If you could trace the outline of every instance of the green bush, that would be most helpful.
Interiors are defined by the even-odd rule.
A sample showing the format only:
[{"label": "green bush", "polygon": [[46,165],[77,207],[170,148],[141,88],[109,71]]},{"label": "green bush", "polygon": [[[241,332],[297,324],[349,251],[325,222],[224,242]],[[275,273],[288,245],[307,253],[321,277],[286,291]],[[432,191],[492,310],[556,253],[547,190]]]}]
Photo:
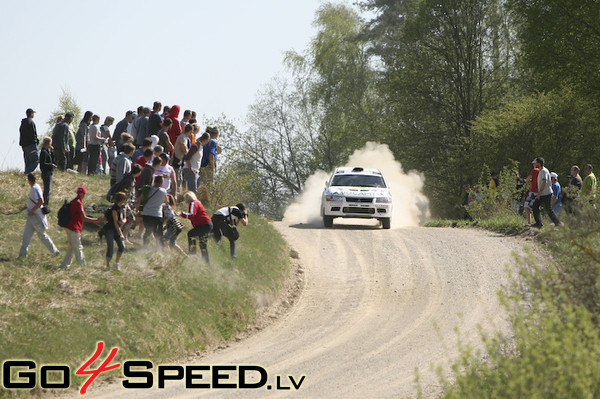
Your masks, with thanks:
[{"label": "green bush", "polygon": [[598,328],[600,308],[598,281],[600,262],[600,217],[594,204],[580,203],[575,215],[563,215],[564,228],[542,231],[537,238],[544,243],[551,256],[551,261],[539,263],[532,253],[516,258],[519,272],[514,284],[502,297],[510,318],[513,336],[483,336],[486,356],[468,346],[462,347],[462,357],[452,366],[457,379],[452,383],[442,377],[447,398],[595,398],[600,396],[600,332]]}]

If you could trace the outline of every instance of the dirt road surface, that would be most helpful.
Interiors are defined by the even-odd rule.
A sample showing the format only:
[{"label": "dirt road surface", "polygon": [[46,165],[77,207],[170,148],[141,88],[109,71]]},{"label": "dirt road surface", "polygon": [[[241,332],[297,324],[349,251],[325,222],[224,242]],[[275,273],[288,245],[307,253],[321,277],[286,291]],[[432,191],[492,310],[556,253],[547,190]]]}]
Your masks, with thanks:
[{"label": "dirt road surface", "polygon": [[[411,228],[385,230],[361,221],[342,225],[336,220],[333,230],[316,226],[275,224],[293,248],[299,253],[304,289],[290,310],[263,330],[227,347],[195,360],[192,364],[217,365],[261,365],[268,373],[268,380],[262,388],[250,390],[186,390],[182,381],[168,382],[165,389],[126,390],[118,383],[103,387],[93,383],[85,398],[172,398],[223,397],[259,398],[268,397],[327,398],[400,398],[416,396],[415,369],[419,369],[425,397],[438,396],[441,388],[432,366],[446,364],[458,354],[456,328],[459,328],[463,342],[477,341],[479,324],[486,329],[507,327],[496,293],[506,279],[506,266],[512,261],[511,252],[521,250],[524,242],[488,232],[466,229]],[[249,383],[258,383],[259,372],[247,373]],[[237,383],[237,372],[226,372],[230,377],[224,383]],[[204,375],[208,380],[195,380],[210,383],[210,375]]]}]

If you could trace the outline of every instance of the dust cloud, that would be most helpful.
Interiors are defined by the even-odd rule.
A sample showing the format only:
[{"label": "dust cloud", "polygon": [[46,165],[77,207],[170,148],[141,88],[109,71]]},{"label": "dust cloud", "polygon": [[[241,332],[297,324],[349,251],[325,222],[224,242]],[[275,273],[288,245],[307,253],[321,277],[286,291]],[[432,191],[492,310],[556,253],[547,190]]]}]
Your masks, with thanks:
[{"label": "dust cloud", "polygon": [[[355,151],[344,166],[375,168],[381,170],[386,180],[390,186],[393,199],[392,228],[396,228],[423,225],[430,217],[427,199],[422,192],[424,181],[424,176],[416,171],[404,172],[400,163],[394,159],[392,152],[387,145],[369,142],[363,148]],[[327,180],[331,174],[323,171],[317,171],[307,179],[303,191],[285,211],[283,221],[292,224],[318,224],[322,223],[320,212],[321,197]],[[367,223],[367,219],[363,222],[357,219],[346,219],[356,223]],[[333,224],[340,224],[343,219],[337,218]]]}]

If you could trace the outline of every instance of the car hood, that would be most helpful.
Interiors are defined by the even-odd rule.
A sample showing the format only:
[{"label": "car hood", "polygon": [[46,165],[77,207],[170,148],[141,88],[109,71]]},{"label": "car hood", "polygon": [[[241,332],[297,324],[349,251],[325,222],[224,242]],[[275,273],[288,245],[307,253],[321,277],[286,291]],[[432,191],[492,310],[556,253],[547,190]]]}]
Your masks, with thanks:
[{"label": "car hood", "polygon": [[372,197],[385,196],[389,195],[389,188],[372,188],[350,187],[337,186],[335,187],[330,187],[325,190],[325,194],[331,195],[335,195],[357,197]]}]

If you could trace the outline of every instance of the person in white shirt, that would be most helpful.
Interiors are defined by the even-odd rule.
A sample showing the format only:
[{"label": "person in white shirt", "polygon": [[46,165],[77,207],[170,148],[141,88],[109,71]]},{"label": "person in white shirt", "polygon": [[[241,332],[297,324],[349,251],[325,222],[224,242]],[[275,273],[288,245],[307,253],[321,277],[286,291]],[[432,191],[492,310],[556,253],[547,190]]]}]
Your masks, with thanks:
[{"label": "person in white shirt", "polygon": [[162,187],[168,192],[172,188],[172,194],[176,199],[177,195],[177,179],[175,171],[173,167],[168,164],[170,158],[167,153],[163,152],[159,155],[162,161],[161,165],[155,169],[155,176],[162,175],[164,180]]},{"label": "person in white shirt", "polygon": [[552,185],[550,173],[548,169],[544,167],[544,158],[539,157],[535,159],[534,166],[540,169],[537,179],[538,181],[538,192],[532,207],[535,222],[531,227],[541,228],[543,225],[540,213],[540,205],[543,205],[550,218],[556,226],[560,226],[560,222],[552,208],[551,201],[553,192],[552,189]]},{"label": "person in white shirt", "polygon": [[28,182],[31,187],[28,199],[27,208],[27,219],[20,250],[19,257],[23,257],[27,255],[30,243],[34,233],[35,232],[43,243],[51,253],[58,255],[60,252],[46,232],[49,227],[46,216],[42,211],[44,200],[41,187],[36,182],[36,175],[30,172],[27,176]]}]

